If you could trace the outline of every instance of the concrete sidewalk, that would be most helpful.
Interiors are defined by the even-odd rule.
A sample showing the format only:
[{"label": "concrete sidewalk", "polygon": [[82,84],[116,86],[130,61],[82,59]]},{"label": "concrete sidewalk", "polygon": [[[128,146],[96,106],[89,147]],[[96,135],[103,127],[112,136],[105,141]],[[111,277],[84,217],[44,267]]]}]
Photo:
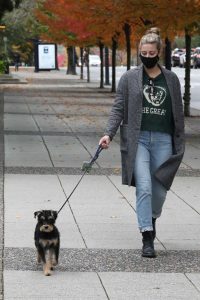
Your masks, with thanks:
[{"label": "concrete sidewalk", "polygon": [[45,277],[42,272],[42,267],[37,265],[33,236],[36,221],[33,216],[33,212],[40,209],[59,209],[80,178],[82,162],[90,160],[96,149],[99,139],[103,132],[114,97],[108,91],[104,93],[92,84],[87,84],[76,78],[74,82],[70,77],[59,85],[59,76],[57,73],[54,84],[52,75],[52,85],[41,84],[38,88],[30,83],[22,86],[4,87],[4,103],[1,93],[1,112],[4,112],[4,124],[0,123],[1,128],[0,143],[0,165],[1,179],[0,183],[1,209],[1,249],[3,250],[2,275],[2,299],[45,299],[62,300],[67,299],[102,300],[106,299],[119,300],[139,299],[143,300],[184,299],[200,299],[200,175],[200,121],[199,112],[193,111],[196,117],[186,118],[186,133],[187,141],[184,159],[171,190],[168,194],[162,217],[158,222],[155,246],[158,254],[157,259],[146,259],[141,257],[141,236],[138,231],[135,210],[135,200],[134,189],[121,185],[120,166],[119,135],[114,139],[109,150],[103,151],[90,174],[85,176],[82,182],[60,214],[57,223],[61,236],[61,251],[59,264],[52,277]]}]

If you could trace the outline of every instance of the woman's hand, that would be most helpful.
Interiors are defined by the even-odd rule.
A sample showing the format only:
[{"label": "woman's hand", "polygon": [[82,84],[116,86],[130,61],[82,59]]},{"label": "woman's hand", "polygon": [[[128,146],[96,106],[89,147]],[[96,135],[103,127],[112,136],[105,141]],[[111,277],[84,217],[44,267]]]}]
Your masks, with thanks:
[{"label": "woman's hand", "polygon": [[111,141],[110,137],[107,135],[106,135],[102,137],[99,142],[99,145],[101,145],[103,149],[107,149],[108,148]]}]

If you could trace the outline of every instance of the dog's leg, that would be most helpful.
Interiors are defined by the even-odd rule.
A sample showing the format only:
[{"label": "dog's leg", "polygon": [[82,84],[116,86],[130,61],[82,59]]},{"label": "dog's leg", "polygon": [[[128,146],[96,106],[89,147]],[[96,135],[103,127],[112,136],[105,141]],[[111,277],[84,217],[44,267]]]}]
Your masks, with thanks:
[{"label": "dog's leg", "polygon": [[56,244],[55,252],[56,260],[56,264],[58,264],[59,253],[60,245],[59,240],[57,246]]},{"label": "dog's leg", "polygon": [[51,276],[52,274],[52,268],[51,268],[49,263],[47,263],[49,262],[45,263],[43,267],[45,277],[46,276]]},{"label": "dog's leg", "polygon": [[46,263],[45,263],[43,268],[44,270],[44,274],[45,276],[49,276],[53,274],[52,273],[51,271],[52,271],[51,267],[52,269],[51,258],[51,254],[49,249],[47,249],[45,253],[45,259]]},{"label": "dog's leg", "polygon": [[42,259],[38,250],[37,251],[37,263],[40,264],[42,260]]},{"label": "dog's leg", "polygon": [[53,252],[52,250],[52,267],[55,267],[58,263],[55,250],[56,250],[56,248]]},{"label": "dog's leg", "polygon": [[36,249],[37,247],[37,261],[38,263],[42,262],[45,263],[45,253],[43,248],[39,245],[37,245]]},{"label": "dog's leg", "polygon": [[52,248],[50,250],[50,258],[51,270],[53,271],[54,270],[54,266],[56,265],[55,250],[56,249]]}]

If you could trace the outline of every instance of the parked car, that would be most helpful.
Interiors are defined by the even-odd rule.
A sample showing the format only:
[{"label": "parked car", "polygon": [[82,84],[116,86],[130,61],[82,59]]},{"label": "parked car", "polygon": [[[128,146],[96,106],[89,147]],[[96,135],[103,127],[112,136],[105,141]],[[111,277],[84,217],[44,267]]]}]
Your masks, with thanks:
[{"label": "parked car", "polygon": [[93,54],[89,55],[89,65],[92,66],[100,66],[101,62],[100,57],[97,55],[91,55]]},{"label": "parked car", "polygon": [[186,50],[177,48],[172,51],[171,62],[173,67],[181,65],[180,64],[180,57],[183,53],[184,54],[185,51]]},{"label": "parked car", "polygon": [[194,57],[193,55],[194,63],[194,68],[196,68],[200,67],[200,47],[197,47],[194,52]]},{"label": "parked car", "polygon": [[[180,67],[185,67],[186,59],[186,53],[184,53],[180,55],[180,59],[179,64]],[[191,52],[190,66],[193,67],[194,63],[194,52],[192,49]]]},{"label": "parked car", "polygon": [[[90,54],[89,57],[89,65],[92,66],[100,66],[101,62],[100,57],[97,55]],[[86,66],[87,66],[87,62],[86,59],[88,58],[84,57],[83,58],[83,65]],[[77,65],[81,66],[81,58],[79,58],[79,64]]]}]

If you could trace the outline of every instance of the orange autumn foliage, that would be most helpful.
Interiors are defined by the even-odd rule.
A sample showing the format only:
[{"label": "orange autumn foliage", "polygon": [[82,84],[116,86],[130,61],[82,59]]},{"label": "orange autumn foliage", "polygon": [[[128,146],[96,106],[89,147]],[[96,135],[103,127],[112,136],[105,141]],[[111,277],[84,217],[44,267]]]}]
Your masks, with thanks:
[{"label": "orange autumn foliage", "polygon": [[[46,40],[52,40],[69,45],[75,45],[84,46],[97,44],[100,42],[109,46],[114,36],[123,48],[125,44],[123,28],[126,23],[130,25],[132,41],[138,40],[148,27],[157,26],[160,28],[163,37],[167,36],[172,39],[178,33],[183,32],[185,27],[190,27],[192,32],[195,32],[196,27],[200,21],[200,0],[155,0],[153,1],[147,0],[74,0],[42,0],[36,13],[37,17],[41,23],[45,25],[47,29],[43,36]],[[149,20],[148,26],[144,25],[144,20]]]}]

